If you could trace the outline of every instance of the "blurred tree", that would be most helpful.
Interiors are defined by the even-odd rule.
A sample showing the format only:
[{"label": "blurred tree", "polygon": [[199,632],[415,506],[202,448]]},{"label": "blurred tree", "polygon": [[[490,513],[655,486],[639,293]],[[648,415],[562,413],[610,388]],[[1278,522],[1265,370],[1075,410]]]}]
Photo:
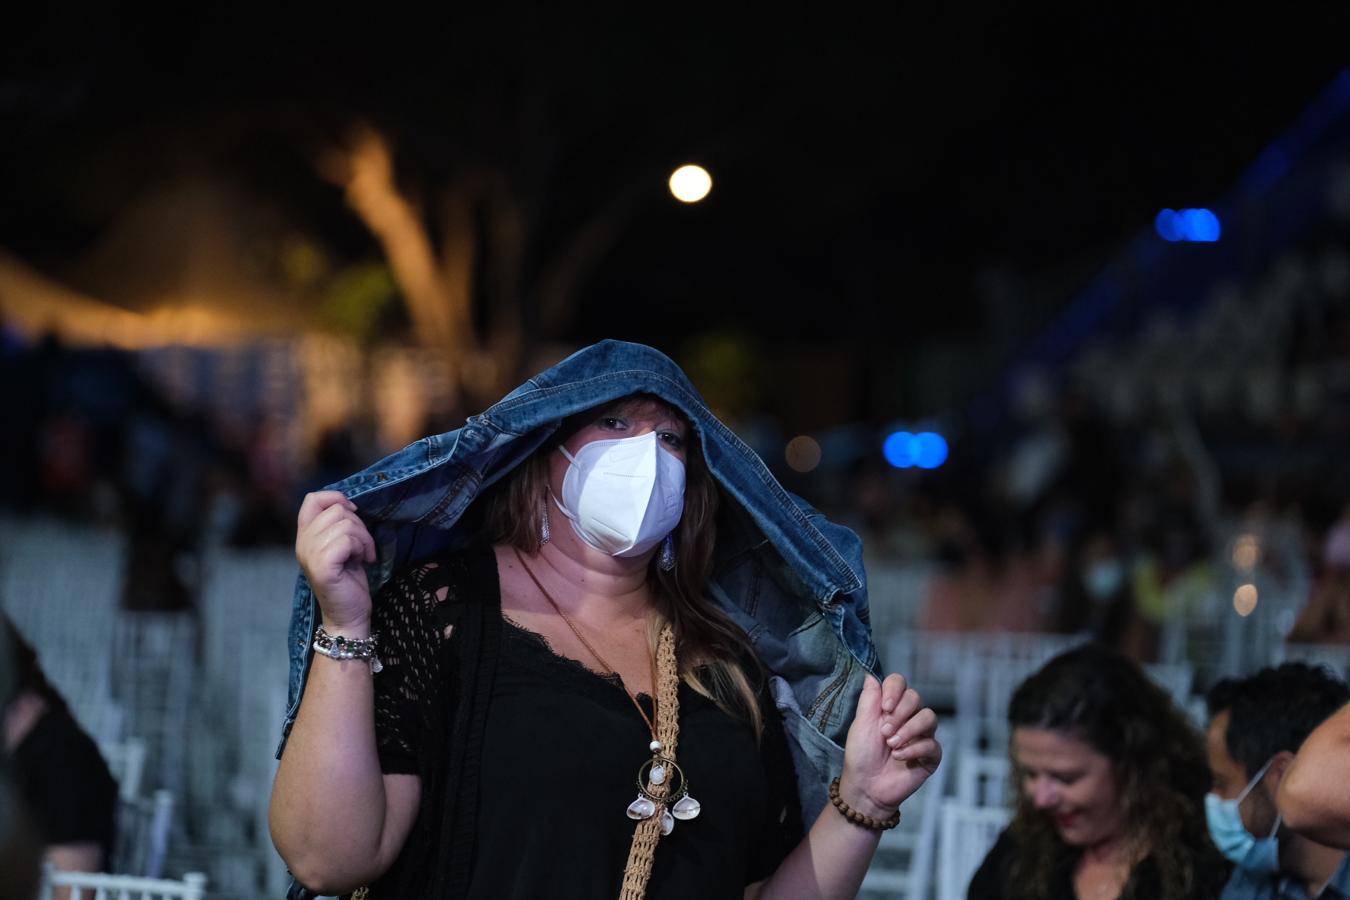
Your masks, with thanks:
[{"label": "blurred tree", "polygon": [[[318,160],[318,173],[342,189],[346,202],[376,238],[408,312],[414,335],[422,345],[444,350],[457,364],[460,385],[475,401],[493,400],[514,380],[527,345],[521,300],[531,301],[538,329],[547,334],[564,329],[575,300],[576,286],[612,244],[639,207],[638,198],[644,191],[631,189],[603,199],[591,219],[557,235],[524,298],[521,294],[527,242],[539,223],[529,221],[526,210],[531,204],[514,189],[509,173],[498,165],[479,165],[454,174],[440,188],[439,218],[425,216],[422,204],[397,182],[393,144],[386,134],[364,121],[356,123],[343,141],[325,147]],[[351,289],[369,290],[376,286],[365,269],[357,279],[341,283],[348,292],[343,310],[374,309],[370,304],[355,304]]]},{"label": "blurred tree", "polygon": [[348,266],[337,272],[325,286],[321,311],[327,325],[339,332],[354,338],[367,347],[377,335],[377,326],[382,316],[397,299],[397,287],[388,265],[381,261],[363,261]]}]

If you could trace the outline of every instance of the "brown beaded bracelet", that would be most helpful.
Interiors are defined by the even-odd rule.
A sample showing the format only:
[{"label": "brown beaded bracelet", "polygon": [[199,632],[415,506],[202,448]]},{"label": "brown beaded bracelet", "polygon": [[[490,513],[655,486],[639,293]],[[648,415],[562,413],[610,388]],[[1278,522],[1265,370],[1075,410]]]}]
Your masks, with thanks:
[{"label": "brown beaded bracelet", "polygon": [[898,825],[901,819],[901,814],[898,808],[891,816],[884,820],[879,820],[864,814],[854,809],[842,800],[839,791],[840,779],[835,777],[829,787],[829,797],[832,805],[847,819],[852,823],[871,830],[880,831],[892,829]]}]

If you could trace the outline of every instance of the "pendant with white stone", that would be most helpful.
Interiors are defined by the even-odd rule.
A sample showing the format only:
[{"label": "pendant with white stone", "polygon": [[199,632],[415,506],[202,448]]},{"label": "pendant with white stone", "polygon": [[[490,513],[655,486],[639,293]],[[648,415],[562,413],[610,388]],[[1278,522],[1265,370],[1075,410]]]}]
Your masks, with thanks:
[{"label": "pendant with white stone", "polygon": [[654,756],[640,767],[638,775],[638,798],[629,805],[627,814],[633,820],[643,820],[659,815],[662,835],[669,834],[673,829],[676,820],[692,820],[701,813],[701,804],[689,794],[688,784],[680,767],[672,758],[665,757],[654,751]]},{"label": "pendant with white stone", "polygon": [[690,820],[695,818],[701,813],[701,804],[691,796],[686,795],[679,800],[674,805],[671,812],[676,819],[685,820]]},{"label": "pendant with white stone", "polygon": [[656,805],[652,800],[640,795],[627,807],[627,814],[630,819],[641,821],[651,817],[656,811]]}]

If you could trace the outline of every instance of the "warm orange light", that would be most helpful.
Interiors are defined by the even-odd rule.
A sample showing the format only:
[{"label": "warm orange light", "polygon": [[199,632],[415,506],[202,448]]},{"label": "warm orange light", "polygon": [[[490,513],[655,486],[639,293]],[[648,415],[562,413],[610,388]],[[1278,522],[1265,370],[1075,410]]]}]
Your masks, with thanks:
[{"label": "warm orange light", "polygon": [[1258,600],[1258,592],[1256,586],[1249,583],[1239,586],[1235,592],[1233,600],[1233,606],[1238,615],[1245,617],[1250,615],[1256,608]]},{"label": "warm orange light", "polygon": [[1254,535],[1246,534],[1241,536],[1235,541],[1232,553],[1232,561],[1235,567],[1244,572],[1253,570],[1261,559],[1261,548],[1258,540]]}]

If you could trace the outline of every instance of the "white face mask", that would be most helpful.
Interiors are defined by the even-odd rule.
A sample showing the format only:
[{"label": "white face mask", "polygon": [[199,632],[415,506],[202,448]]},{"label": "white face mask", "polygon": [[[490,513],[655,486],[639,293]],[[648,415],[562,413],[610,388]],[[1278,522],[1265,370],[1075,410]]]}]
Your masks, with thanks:
[{"label": "white face mask", "polygon": [[574,456],[563,447],[558,448],[570,463],[563,482],[561,500],[554,496],[554,502],[571,523],[575,532],[586,544],[617,558],[638,556],[653,548],[678,524],[683,512],[685,473],[683,461],[659,446],[656,432],[635,437],[593,441],[580,448]]}]

